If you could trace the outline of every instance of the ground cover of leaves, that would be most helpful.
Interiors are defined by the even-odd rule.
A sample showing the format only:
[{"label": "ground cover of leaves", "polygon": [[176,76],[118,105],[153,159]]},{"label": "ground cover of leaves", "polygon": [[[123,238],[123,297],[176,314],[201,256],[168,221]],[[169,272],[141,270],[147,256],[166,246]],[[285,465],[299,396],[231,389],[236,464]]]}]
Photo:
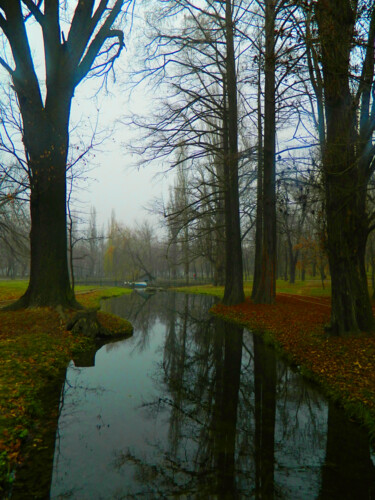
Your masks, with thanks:
[{"label": "ground cover of leaves", "polygon": [[[44,308],[17,311],[0,311],[0,481],[0,494],[13,479],[15,467],[23,461],[22,447],[25,442],[28,446],[43,447],[43,427],[55,421],[54,415],[45,415],[45,408],[41,402],[41,395],[47,393],[61,376],[73,354],[88,347],[92,341],[80,336],[76,336],[65,330],[65,323],[54,309]],[[125,289],[108,288],[95,290],[78,295],[79,302],[86,307],[99,307],[99,298],[123,294]],[[98,318],[104,327],[116,334],[120,332],[130,333],[132,329],[130,323],[116,316],[103,312],[98,312]],[[4,300],[17,298],[17,290],[11,290],[8,296],[3,292],[2,296]],[[23,292],[20,286],[18,296]]]},{"label": "ground cover of leaves", "polygon": [[270,339],[302,372],[315,380],[325,389],[326,393],[337,400],[354,416],[366,424],[369,428],[371,437],[375,439],[375,334],[352,335],[345,337],[336,337],[328,336],[323,328],[330,320],[330,297],[317,297],[299,296],[283,293],[279,293],[275,305],[254,305],[249,297],[244,303],[234,306],[214,305],[212,312],[228,320],[234,321],[256,331],[265,333],[266,338]]}]

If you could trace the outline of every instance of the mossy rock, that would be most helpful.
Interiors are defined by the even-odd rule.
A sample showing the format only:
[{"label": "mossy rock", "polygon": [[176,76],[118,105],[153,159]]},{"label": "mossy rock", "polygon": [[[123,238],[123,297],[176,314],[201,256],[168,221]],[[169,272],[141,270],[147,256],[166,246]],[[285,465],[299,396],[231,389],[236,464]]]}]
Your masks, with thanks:
[{"label": "mossy rock", "polygon": [[[66,324],[66,329],[73,332],[72,333],[85,336],[93,339],[97,339],[101,340],[128,336],[132,334],[133,329],[130,323],[125,320],[106,313],[98,312],[95,310],[86,310],[84,311],[78,311]],[[105,327],[102,323],[105,323]],[[98,315],[99,313],[100,321]]]},{"label": "mossy rock", "polygon": [[90,338],[96,339],[100,339],[108,337],[111,337],[111,333],[104,327],[99,323],[97,316],[97,311],[79,311],[68,321],[66,325],[66,329],[74,334],[79,335],[83,335]]}]

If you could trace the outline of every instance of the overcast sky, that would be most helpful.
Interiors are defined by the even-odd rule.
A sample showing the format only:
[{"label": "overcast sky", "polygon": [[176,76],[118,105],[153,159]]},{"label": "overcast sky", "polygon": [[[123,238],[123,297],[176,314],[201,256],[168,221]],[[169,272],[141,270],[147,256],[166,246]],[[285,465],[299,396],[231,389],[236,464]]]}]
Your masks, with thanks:
[{"label": "overcast sky", "polygon": [[[82,143],[88,144],[97,121],[97,141],[109,134],[107,139],[94,149],[85,168],[89,167],[88,179],[74,184],[72,209],[81,214],[83,220],[88,220],[91,206],[95,206],[97,213],[97,224],[106,228],[114,209],[118,221],[130,227],[147,219],[156,227],[161,218],[152,215],[144,207],[150,207],[154,198],[168,197],[168,187],[171,182],[171,176],[158,175],[163,169],[163,165],[159,164],[137,170],[135,166],[139,159],[128,152],[125,146],[133,141],[134,134],[140,134],[140,130],[131,130],[119,121],[132,112],[143,115],[150,111],[156,95],[149,97],[142,87],[138,87],[130,94],[127,86],[129,66],[128,62],[136,53],[135,36],[143,36],[143,30],[139,28],[139,16],[134,15],[132,32],[130,38],[125,26],[125,41],[126,47],[116,61],[115,68],[116,81],[108,77],[108,92],[104,89],[98,92],[99,78],[92,78],[84,81],[77,87],[72,105],[70,146],[76,151],[79,144],[78,154],[83,150]],[[45,79],[44,50],[39,24],[30,21],[27,26],[31,50],[40,83]],[[1,74],[5,83],[8,79],[7,72],[2,69]],[[23,149],[21,140],[19,136],[19,149]]]},{"label": "overcast sky", "polygon": [[[101,133],[110,135],[101,145],[94,149],[89,162],[94,169],[89,172],[89,180],[85,182],[80,181],[75,190],[75,199],[79,199],[81,203],[74,203],[75,208],[89,214],[91,204],[96,207],[98,223],[106,225],[110,218],[112,209],[116,212],[116,219],[129,226],[151,217],[154,225],[159,218],[153,217],[144,207],[150,207],[154,198],[167,197],[171,176],[160,175],[163,170],[162,163],[136,169],[136,164],[139,158],[129,153],[126,147],[140,131],[135,130],[131,131],[128,126],[120,123],[121,118],[133,111],[139,114],[146,114],[152,104],[152,99],[148,99],[147,93],[140,88],[133,92],[130,100],[124,84],[121,80],[126,77],[117,70],[116,75],[117,81],[109,84],[110,95],[106,95],[105,91],[101,92],[97,99],[85,97],[93,95],[95,82],[87,82],[76,93],[72,116],[72,121],[77,121],[81,114],[83,123],[89,119],[92,123],[96,123],[96,117],[98,112],[98,139]],[[122,59],[126,62],[126,53]]]},{"label": "overcast sky", "polygon": [[[89,174],[90,182],[79,182],[74,196],[84,202],[73,205],[79,210],[89,213],[91,204],[96,207],[98,223],[106,225],[114,209],[117,220],[127,225],[133,225],[151,217],[153,225],[161,219],[151,215],[144,207],[150,207],[154,198],[168,197],[168,187],[172,181],[172,175],[160,175],[165,167],[160,163],[138,169],[135,167],[140,158],[130,154],[126,147],[136,135],[140,134],[141,130],[133,130],[119,121],[133,112],[139,115],[149,114],[156,95],[149,96],[145,86],[139,86],[130,93],[127,87],[127,79],[128,61],[134,50],[130,39],[127,50],[123,50],[121,57],[116,63],[116,81],[109,77],[108,93],[103,89],[95,96],[98,80],[94,79],[82,83],[76,91],[72,111],[72,124],[78,122],[82,115],[82,124],[95,123],[98,115],[98,138],[102,131],[105,136],[110,130],[110,137],[94,150],[95,158],[91,157],[90,162],[95,168]],[[71,143],[74,143],[73,133]]]}]

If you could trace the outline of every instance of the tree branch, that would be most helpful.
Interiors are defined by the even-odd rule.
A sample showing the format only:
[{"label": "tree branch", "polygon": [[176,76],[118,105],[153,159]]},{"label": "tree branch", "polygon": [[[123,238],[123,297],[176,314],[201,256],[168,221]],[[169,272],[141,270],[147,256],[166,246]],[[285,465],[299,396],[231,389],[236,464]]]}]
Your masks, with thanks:
[{"label": "tree branch", "polygon": [[92,68],[92,66],[101,48],[107,39],[114,37],[117,37],[119,46],[116,54],[106,61],[106,65],[112,65],[114,60],[119,56],[124,46],[124,36],[122,30],[112,30],[110,29],[113,23],[119,14],[121,10],[124,0],[116,0],[116,2],[104,23],[90,44],[83,58],[79,64],[75,81],[76,86],[89,72]]},{"label": "tree branch", "polygon": [[22,0],[22,3],[28,8],[30,12],[36,20],[41,26],[43,26],[44,20],[44,16],[38,7],[42,4],[42,0],[39,0],[37,4],[33,3],[33,1],[31,0]]}]

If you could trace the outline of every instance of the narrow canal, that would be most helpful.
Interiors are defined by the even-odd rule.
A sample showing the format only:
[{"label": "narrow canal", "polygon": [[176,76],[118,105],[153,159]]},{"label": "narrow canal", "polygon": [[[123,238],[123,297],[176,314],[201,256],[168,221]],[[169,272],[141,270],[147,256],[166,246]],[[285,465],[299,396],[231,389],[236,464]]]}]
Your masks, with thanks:
[{"label": "narrow canal", "polygon": [[375,458],[364,430],[347,419],[340,410],[282,361],[257,335],[209,316],[208,311],[214,299],[210,297],[167,293],[148,294],[135,292],[103,303],[103,309],[130,319],[134,326],[134,337],[102,346],[94,358],[68,366],[56,439],[51,490],[51,499],[156,499],[160,498],[209,499],[275,498],[296,499],[375,499]]}]

